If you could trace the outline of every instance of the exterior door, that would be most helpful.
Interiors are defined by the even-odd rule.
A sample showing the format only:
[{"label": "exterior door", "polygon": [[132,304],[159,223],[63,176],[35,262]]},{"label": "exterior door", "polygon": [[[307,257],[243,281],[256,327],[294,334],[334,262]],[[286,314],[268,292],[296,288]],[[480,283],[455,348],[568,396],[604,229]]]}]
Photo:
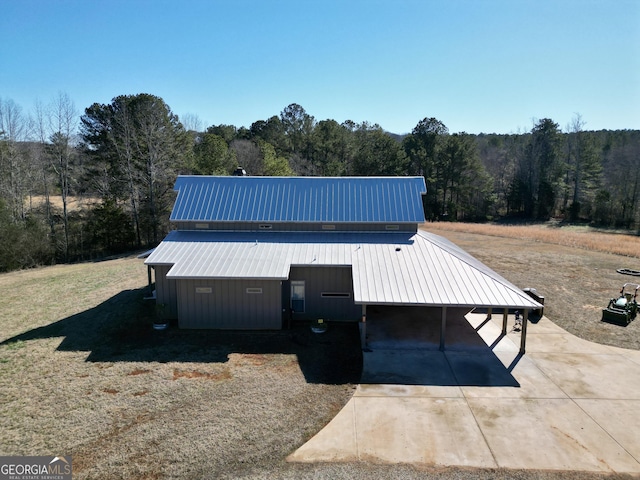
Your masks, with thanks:
[{"label": "exterior door", "polygon": [[298,313],[305,313],[305,281],[291,281],[291,308],[293,312]]}]

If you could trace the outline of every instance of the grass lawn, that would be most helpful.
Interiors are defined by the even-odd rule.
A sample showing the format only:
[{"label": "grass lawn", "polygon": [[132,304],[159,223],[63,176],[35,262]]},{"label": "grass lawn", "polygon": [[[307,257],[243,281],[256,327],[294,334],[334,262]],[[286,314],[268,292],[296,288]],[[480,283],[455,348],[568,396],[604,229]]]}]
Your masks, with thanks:
[{"label": "grass lawn", "polygon": [[[184,478],[344,478],[541,479],[626,478],[575,472],[522,472],[359,463],[302,465],[285,463],[284,458],[324,426],[351,397],[362,367],[356,325],[332,325],[327,334],[315,335],[304,325],[277,332],[210,332],[177,330],[153,331],[151,307],[142,299],[146,282],[146,268],[134,256],[101,262],[51,267],[0,275],[0,455],[73,455],[74,478],[124,478],[131,479]],[[520,287],[535,286],[546,298],[545,314],[556,323],[584,338],[634,349],[640,347],[640,319],[625,327],[600,323],[600,310],[625,281],[634,281],[615,273],[615,268],[634,266],[628,257],[529,240],[432,230],[449,238]]]}]

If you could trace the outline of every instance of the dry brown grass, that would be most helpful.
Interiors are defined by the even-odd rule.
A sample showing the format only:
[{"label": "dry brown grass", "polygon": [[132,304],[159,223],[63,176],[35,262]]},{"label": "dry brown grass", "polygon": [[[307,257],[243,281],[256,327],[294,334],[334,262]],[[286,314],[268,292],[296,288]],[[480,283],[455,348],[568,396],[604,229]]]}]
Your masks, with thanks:
[{"label": "dry brown grass", "polygon": [[132,257],[88,264],[59,266],[0,275],[0,340],[0,455],[35,455],[64,452],[73,456],[74,478],[200,478],[241,475],[256,468],[263,472],[286,467],[283,459],[329,421],[350,397],[362,366],[356,325],[334,327],[324,336],[313,335],[305,325],[289,331],[254,333],[180,331],[174,328],[160,332],[152,330],[152,309],[143,300],[147,271],[141,261]]},{"label": "dry brown grass", "polygon": [[589,250],[614,254],[631,257],[640,258],[640,237],[632,234],[603,232],[586,227],[570,226],[562,227],[552,223],[541,225],[506,225],[438,222],[423,225],[426,230],[433,230],[472,233],[482,235],[511,238],[548,243]]},{"label": "dry brown grass", "polygon": [[[601,322],[601,312],[611,297],[616,297],[622,284],[627,282],[640,283],[640,278],[619,274],[616,270],[620,268],[629,268],[640,270],[637,260],[622,255],[551,243],[543,241],[533,233],[521,233],[517,238],[510,233],[530,229],[534,232],[543,227],[520,227],[519,231],[510,227],[490,226],[491,235],[475,233],[482,230],[470,224],[431,223],[422,226],[426,230],[445,237],[452,241],[520,288],[533,287],[545,297],[545,315],[564,329],[584,339],[604,344],[640,350],[640,318],[625,327]],[[598,244],[596,240],[589,243],[585,237],[582,244]],[[591,236],[589,232],[581,232],[582,237]],[[473,232],[464,231],[468,224]],[[598,240],[604,234],[595,233]],[[501,233],[500,229],[508,230]]]},{"label": "dry brown grass", "polygon": [[[152,315],[142,299],[147,271],[137,258],[125,258],[90,264],[59,266],[0,275],[0,444],[0,455],[73,454],[74,478],[228,478],[275,479],[324,478],[489,479],[581,479],[630,478],[619,475],[473,469],[362,463],[328,464],[287,464],[283,459],[325,425],[349,399],[358,380],[360,355],[357,328],[333,326],[325,335],[313,335],[307,326],[297,326],[292,331],[253,333],[180,331],[174,328],[159,332],[151,329]],[[624,328],[600,323],[596,307],[619,279],[609,269],[627,259],[616,255],[588,252],[546,243],[441,231],[520,286],[537,286],[548,298],[547,316],[558,323],[570,325],[580,334],[623,345],[624,336],[638,335],[639,320]],[[570,300],[571,308],[563,306],[565,296]],[[589,321],[576,320],[582,314]]]},{"label": "dry brown grass", "polygon": [[[100,203],[100,199],[91,197],[69,196],[71,197],[67,197],[67,208],[68,212],[72,212],[92,207]],[[36,209],[45,206],[45,197],[40,195],[34,195],[36,196],[29,197],[25,199],[25,207]],[[49,200],[50,204],[55,208],[61,210],[63,209],[62,196],[50,195]]]}]

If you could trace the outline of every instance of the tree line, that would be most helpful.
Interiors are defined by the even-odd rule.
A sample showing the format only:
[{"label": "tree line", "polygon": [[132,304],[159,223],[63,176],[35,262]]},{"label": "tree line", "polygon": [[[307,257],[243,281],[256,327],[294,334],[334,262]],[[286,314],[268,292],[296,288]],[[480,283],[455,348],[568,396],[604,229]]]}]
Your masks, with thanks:
[{"label": "tree line", "polygon": [[[606,227],[638,229],[640,224],[639,194],[640,130],[587,131],[579,114],[563,129],[548,117],[534,122],[530,131],[516,134],[479,134],[453,133],[437,118],[424,117],[407,135],[392,135],[377,124],[317,120],[297,104],[288,105],[277,115],[255,122],[248,128],[222,124],[202,129],[196,116],[187,115],[181,120],[160,97],[148,94],[120,95],[107,104],[95,103],[79,113],[68,95],[61,93],[48,105],[37,104],[29,114],[11,100],[0,100],[0,272],[37,265],[90,259],[157,244],[169,230],[168,218],[174,198],[173,185],[178,174],[230,175],[240,164],[251,175],[372,176],[423,175],[428,188],[424,200],[425,217],[430,221],[491,221],[513,218],[529,221],[544,221],[554,217]],[[84,198],[81,209],[75,202]]]}]

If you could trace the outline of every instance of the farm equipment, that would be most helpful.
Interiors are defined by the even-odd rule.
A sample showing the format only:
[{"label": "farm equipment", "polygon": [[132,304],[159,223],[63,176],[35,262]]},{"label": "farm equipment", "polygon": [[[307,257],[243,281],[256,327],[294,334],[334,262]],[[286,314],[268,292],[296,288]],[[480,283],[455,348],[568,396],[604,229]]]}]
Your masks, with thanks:
[{"label": "farm equipment", "polygon": [[[608,308],[603,309],[602,317],[602,321],[624,325],[628,325],[636,316],[638,308],[638,304],[636,299],[640,285],[631,283],[625,283],[620,291],[620,294],[618,298],[611,298],[607,307]],[[633,289],[633,293],[631,293],[630,289]]]}]

